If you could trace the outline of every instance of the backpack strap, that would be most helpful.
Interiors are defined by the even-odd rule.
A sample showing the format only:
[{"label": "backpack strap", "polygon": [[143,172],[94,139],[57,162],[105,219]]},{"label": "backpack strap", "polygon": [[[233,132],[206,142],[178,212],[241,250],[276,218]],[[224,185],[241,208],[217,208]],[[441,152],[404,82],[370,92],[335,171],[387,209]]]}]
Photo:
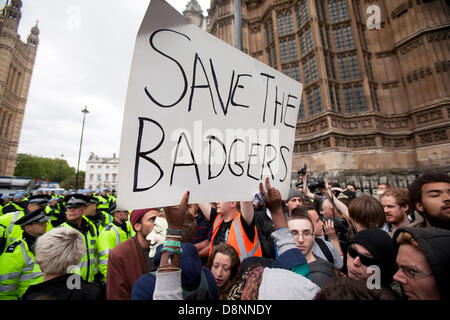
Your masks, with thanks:
[{"label": "backpack strap", "polygon": [[331,264],[334,264],[334,259],[332,254],[330,250],[324,241],[320,238],[316,238],[315,240],[316,242],[319,246],[321,250],[327,259]]}]

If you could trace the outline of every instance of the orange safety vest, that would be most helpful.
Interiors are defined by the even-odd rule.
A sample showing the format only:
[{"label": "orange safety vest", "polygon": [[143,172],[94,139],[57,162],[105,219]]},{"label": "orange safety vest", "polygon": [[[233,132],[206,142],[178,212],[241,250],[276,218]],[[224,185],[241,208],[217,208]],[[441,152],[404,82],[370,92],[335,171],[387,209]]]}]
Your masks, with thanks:
[{"label": "orange safety vest", "polygon": [[[254,227],[255,231],[253,242],[249,240],[241,224],[240,215],[241,217],[239,210],[233,219],[230,227],[227,242],[230,245],[236,250],[239,255],[241,261],[243,261],[245,258],[253,256],[262,257],[262,251],[259,239],[257,233],[256,226]],[[219,213],[216,218],[213,224],[213,235],[212,235],[209,253],[209,257],[211,255],[214,239],[224,219]]]}]

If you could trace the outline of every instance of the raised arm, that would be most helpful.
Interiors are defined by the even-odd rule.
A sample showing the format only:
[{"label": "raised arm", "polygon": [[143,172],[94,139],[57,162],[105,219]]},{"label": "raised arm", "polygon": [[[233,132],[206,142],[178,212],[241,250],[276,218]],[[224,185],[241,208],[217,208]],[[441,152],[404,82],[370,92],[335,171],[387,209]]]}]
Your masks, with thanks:
[{"label": "raised arm", "polygon": [[326,189],[320,189],[320,190],[324,195],[325,193],[327,197],[342,214],[348,218],[350,218],[349,215],[347,206],[343,203],[336,197],[333,194],[331,189],[328,184],[326,180],[325,181],[326,185]]},{"label": "raised arm", "polygon": [[198,203],[200,209],[205,217],[209,222],[210,218],[210,217],[212,205],[208,202]]},{"label": "raised arm", "polygon": [[[272,220],[274,224],[275,230],[271,235],[276,242],[277,252],[279,256],[285,252],[291,249],[297,248],[294,237],[288,228],[288,225],[281,206],[282,201],[280,192],[275,188],[271,188],[270,183],[268,177],[265,182],[267,192],[264,191],[264,188],[262,183],[259,184],[259,189],[265,200],[266,206],[270,211],[272,216]],[[298,253],[301,254],[301,253],[298,249]]]},{"label": "raised arm", "polygon": [[314,194],[310,192],[310,191],[308,187],[308,174],[306,173],[302,176],[303,182],[303,194],[307,196],[309,198],[313,200],[314,200]]},{"label": "raised arm", "polygon": [[155,289],[153,297],[154,300],[183,300],[182,292],[180,263],[182,251],[181,250],[181,233],[188,205],[189,191],[186,191],[183,195],[181,202],[179,206],[173,206],[165,208],[167,223],[168,221],[168,230],[163,248],[161,250],[161,258],[159,267],[156,274],[156,278]]},{"label": "raised arm", "polygon": [[275,229],[286,228],[288,227],[282,208],[282,200],[280,192],[276,188],[272,188],[267,177],[265,183],[267,191],[264,190],[263,184],[264,183],[260,182],[259,187],[261,195],[264,197],[266,207],[268,208],[271,213]]},{"label": "raised arm", "polygon": [[254,217],[254,213],[253,202],[251,201],[241,201],[240,204],[241,213],[244,220],[246,221],[247,225],[250,225],[252,222]]}]

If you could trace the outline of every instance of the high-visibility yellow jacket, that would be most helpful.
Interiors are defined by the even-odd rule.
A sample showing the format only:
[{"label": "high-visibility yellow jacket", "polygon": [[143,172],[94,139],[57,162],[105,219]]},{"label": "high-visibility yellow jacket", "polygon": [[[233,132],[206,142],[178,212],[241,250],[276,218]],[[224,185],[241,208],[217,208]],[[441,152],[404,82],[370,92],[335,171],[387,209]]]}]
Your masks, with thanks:
[{"label": "high-visibility yellow jacket", "polygon": [[17,300],[25,293],[29,286],[43,282],[43,274],[35,260],[34,255],[30,250],[26,241],[21,238],[10,245],[0,257],[0,300]]},{"label": "high-visibility yellow jacket", "polygon": [[[10,213],[14,211],[25,211],[25,209],[13,201],[11,201],[6,204],[2,206],[0,206],[0,216],[1,216],[5,214]],[[9,211],[7,210],[9,212],[4,212],[5,207],[6,208],[8,207]]]},{"label": "high-visibility yellow jacket", "polygon": [[98,238],[97,245],[97,250],[99,259],[98,268],[102,275],[102,281],[105,282],[107,277],[107,263],[109,255],[109,252],[119,244],[127,240],[133,236],[134,232],[131,226],[127,221],[124,228],[114,221],[106,227],[100,234]]},{"label": "high-visibility yellow jacket", "polygon": [[98,236],[95,225],[91,222],[83,215],[82,220],[81,227],[78,226],[69,222],[65,222],[58,227],[72,228],[80,232],[83,236],[86,250],[86,254],[82,258],[80,264],[78,265],[78,269],[72,270],[72,272],[80,274],[82,278],[86,281],[90,282],[94,282],[94,278],[98,270],[97,242]]},{"label": "high-visibility yellow jacket", "polygon": [[[22,211],[15,211],[17,212],[12,212],[4,215],[0,217],[0,224],[6,227],[6,247],[18,240],[22,237],[23,231],[22,227],[14,224],[14,223],[26,214]],[[47,223],[46,233],[53,228],[50,219]]]}]

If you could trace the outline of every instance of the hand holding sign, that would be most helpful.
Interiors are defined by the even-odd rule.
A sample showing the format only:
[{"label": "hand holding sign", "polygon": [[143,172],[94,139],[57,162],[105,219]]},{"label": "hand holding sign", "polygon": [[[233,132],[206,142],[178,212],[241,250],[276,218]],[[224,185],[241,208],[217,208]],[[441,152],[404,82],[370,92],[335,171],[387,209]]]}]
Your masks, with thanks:
[{"label": "hand holding sign", "polygon": [[169,229],[180,230],[182,229],[187,211],[189,198],[189,191],[185,191],[182,197],[180,204],[177,206],[173,206],[165,207],[164,209]]},{"label": "hand holding sign", "polygon": [[260,192],[264,199],[266,207],[268,208],[271,213],[275,229],[284,228],[288,227],[285,216],[284,216],[282,208],[282,200],[280,192],[275,188],[271,187],[270,183],[268,178],[266,178],[265,183],[266,189],[267,191],[264,190],[263,184],[264,183],[260,182],[259,187]]}]

